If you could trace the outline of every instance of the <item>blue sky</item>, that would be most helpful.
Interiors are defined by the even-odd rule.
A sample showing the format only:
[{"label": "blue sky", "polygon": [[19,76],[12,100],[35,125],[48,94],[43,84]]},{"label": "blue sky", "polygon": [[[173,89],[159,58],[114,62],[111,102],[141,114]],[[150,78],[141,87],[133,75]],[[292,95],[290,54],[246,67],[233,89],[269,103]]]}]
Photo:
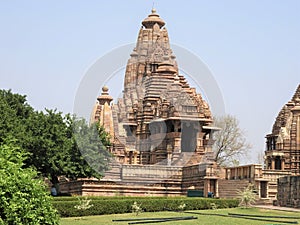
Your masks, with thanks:
[{"label": "blue sky", "polygon": [[[166,23],[171,43],[179,45],[191,51],[209,66],[222,92],[227,113],[234,115],[239,119],[241,127],[246,131],[247,137],[252,144],[251,160],[255,162],[257,152],[264,150],[264,136],[271,131],[274,120],[282,106],[291,98],[300,80],[300,0],[255,0],[243,1],[223,0],[203,1],[199,0],[183,1],[162,0],[154,2],[155,8]],[[58,1],[0,1],[0,89],[11,89],[15,92],[27,95],[29,103],[37,109],[55,108],[66,113],[72,112],[75,94],[82,78],[91,65],[102,56],[119,46],[135,42],[141,21],[150,13],[153,1],[138,0],[120,1],[113,0],[109,1],[76,1],[72,0]],[[119,84],[124,75],[120,73]],[[99,74],[100,77],[108,74]]]}]

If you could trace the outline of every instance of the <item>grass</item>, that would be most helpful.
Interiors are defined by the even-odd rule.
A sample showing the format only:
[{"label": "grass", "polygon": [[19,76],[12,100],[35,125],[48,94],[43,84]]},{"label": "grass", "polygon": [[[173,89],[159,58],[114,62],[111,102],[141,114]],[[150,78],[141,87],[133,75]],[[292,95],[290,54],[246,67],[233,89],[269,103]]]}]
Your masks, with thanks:
[{"label": "grass", "polygon": [[[93,225],[97,224],[114,225],[125,225],[129,222],[112,222],[112,220],[118,219],[141,218],[155,218],[162,217],[195,216],[199,218],[197,220],[179,221],[173,221],[161,223],[158,224],[169,225],[216,225],[220,224],[225,225],[236,225],[247,224],[251,225],[284,224],[279,222],[262,221],[245,219],[241,218],[235,218],[223,216],[211,215],[212,214],[228,215],[228,213],[249,214],[255,215],[270,216],[295,216],[299,217],[300,214],[296,212],[286,212],[282,211],[253,208],[243,209],[245,208],[232,208],[230,209],[202,210],[194,211],[189,211],[192,213],[174,212],[162,212],[142,213],[138,216],[135,216],[133,213],[125,214],[103,215],[99,216],[92,216],[80,218],[65,218],[61,219],[61,225]],[[300,219],[280,218],[259,218],[265,220],[269,219],[283,221],[296,221],[300,224]],[[199,215],[201,214],[211,214],[209,215]],[[148,223],[151,224],[156,224],[154,223]]]}]

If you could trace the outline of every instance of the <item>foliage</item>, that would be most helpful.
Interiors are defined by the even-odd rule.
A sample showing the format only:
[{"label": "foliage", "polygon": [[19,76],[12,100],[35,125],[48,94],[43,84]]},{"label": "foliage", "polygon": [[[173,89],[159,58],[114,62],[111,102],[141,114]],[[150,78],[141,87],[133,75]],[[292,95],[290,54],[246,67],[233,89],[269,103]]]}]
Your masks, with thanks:
[{"label": "foliage", "polygon": [[78,205],[76,205],[73,207],[79,210],[86,210],[94,206],[91,204],[90,205],[91,199],[87,199],[87,197],[83,198],[85,199],[78,198]]},{"label": "foliage", "polygon": [[240,203],[241,206],[245,206],[247,208],[251,206],[255,201],[256,197],[256,193],[254,192],[253,185],[249,184],[243,191],[238,191]]},{"label": "foliage", "polygon": [[27,126],[28,140],[24,141],[23,145],[27,151],[31,153],[30,157],[26,161],[27,166],[33,166],[45,177],[49,177],[53,183],[57,183],[57,176],[72,172],[69,170],[71,162],[72,134],[67,125],[70,121],[68,116],[64,117],[61,113],[54,110],[46,110],[46,112],[33,112],[31,116],[28,118],[26,126]]},{"label": "foliage", "polygon": [[[68,114],[64,116],[61,112],[46,109],[44,112],[35,111],[26,101],[26,96],[12,93],[10,90],[0,90],[0,144],[13,136],[16,140],[16,144],[29,154],[25,162],[24,166],[28,168],[34,166],[42,176],[47,177],[55,184],[58,182],[58,176],[62,175],[74,179],[82,177],[96,177],[100,178],[103,174],[103,171],[107,169],[110,155],[106,149],[110,144],[108,135],[100,125],[96,124],[89,126],[85,120],[75,118]],[[80,127],[80,136],[76,131]],[[84,149],[84,156],[82,156],[82,149]],[[89,159],[92,162],[85,162]]]},{"label": "foliage", "polygon": [[185,210],[192,210],[207,209],[211,208],[211,203],[215,203],[218,208],[227,208],[238,207],[239,201],[235,199],[221,199],[201,198],[171,197],[173,198],[157,197],[126,197],[122,198],[118,197],[90,197],[93,207],[88,210],[82,211],[77,210],[73,207],[78,204],[77,198],[73,197],[69,197],[69,200],[65,201],[66,197],[63,198],[54,198],[53,204],[58,211],[62,217],[68,217],[96,215],[107,214],[113,214],[128,213],[132,212],[132,206],[136,201],[143,206],[143,212],[154,212],[163,211],[167,210],[178,211],[178,206],[182,204],[186,204]]},{"label": "foliage", "polygon": [[218,208],[219,207],[215,204],[217,203],[210,203],[210,208],[214,210]]},{"label": "foliage", "polygon": [[239,127],[239,123],[235,116],[227,115],[223,117],[215,118],[214,119],[215,126],[221,128],[220,131],[214,133],[213,137],[215,141],[213,147],[215,154],[215,159],[218,164],[224,166],[237,165],[239,158],[246,155],[251,146],[246,140],[244,133]]},{"label": "foliage", "polygon": [[33,108],[26,103],[26,97],[18,94],[13,94],[9,89],[8,91],[4,90],[0,90],[0,116],[1,114],[0,121],[0,143],[3,143],[7,139],[13,137],[17,140],[18,145],[23,139],[26,140],[27,138],[26,125],[25,127],[26,121],[34,110]]},{"label": "foliage", "polygon": [[184,203],[180,204],[178,207],[179,211],[184,211],[185,207],[186,209],[186,204]]},{"label": "foliage", "polygon": [[[101,178],[106,170],[108,170],[108,165],[111,159],[111,155],[108,150],[109,146],[111,145],[108,133],[104,129],[99,123],[95,123],[88,126],[84,119],[78,119],[74,117],[71,125],[73,133],[73,143],[74,141],[73,152],[75,150],[77,159],[74,159],[74,162],[77,162],[76,170],[74,170],[72,174],[76,175],[78,177],[92,177]],[[85,164],[78,164],[78,162],[85,162]],[[82,173],[76,174],[76,171],[80,172]],[[80,170],[77,169],[80,168]]]},{"label": "foliage", "polygon": [[136,217],[137,216],[143,211],[141,205],[142,204],[139,204],[135,201],[132,205],[132,212],[135,213]]},{"label": "foliage", "polygon": [[0,224],[10,224],[14,225],[20,224],[33,225],[37,224],[54,225],[58,224],[59,218],[57,213],[51,203],[51,199],[46,188],[43,180],[37,178],[37,172],[31,168],[22,168],[25,157],[26,154],[18,148],[9,143],[0,145]]}]

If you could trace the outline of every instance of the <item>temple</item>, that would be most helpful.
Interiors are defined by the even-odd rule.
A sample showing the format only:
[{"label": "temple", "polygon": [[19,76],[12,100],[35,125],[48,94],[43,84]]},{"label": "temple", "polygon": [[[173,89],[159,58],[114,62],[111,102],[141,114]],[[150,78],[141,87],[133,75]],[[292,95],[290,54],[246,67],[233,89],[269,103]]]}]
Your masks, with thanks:
[{"label": "temple", "polygon": [[[257,198],[267,203],[277,199],[278,191],[277,179],[282,178],[285,183],[288,176],[300,174],[300,84],[291,100],[282,109],[277,117],[271,134],[266,135],[265,165],[255,164],[222,168],[214,161],[214,154],[212,150],[213,141],[212,136],[213,132],[217,132],[219,128],[213,126],[212,114],[209,106],[195,88],[191,87],[185,77],[179,73],[176,57],[170,47],[169,36],[164,22],[154,8],[149,16],[142,21],[142,25],[139,31],[136,45],[129,57],[126,67],[122,96],[114,103],[107,86],[102,87],[102,92],[97,99],[91,118],[91,123],[99,122],[110,135],[112,145],[109,150],[115,158],[110,165],[110,169],[101,180],[93,179],[83,179],[65,182],[61,182],[61,191],[78,195],[100,195],[111,196],[116,194],[130,196],[171,196],[188,195],[194,191],[194,195],[207,197],[211,192],[215,197],[226,198],[236,198],[238,190],[242,190],[250,184],[254,186],[257,194]],[[284,189],[279,196],[286,196]],[[300,183],[300,179],[292,182]]]},{"label": "temple", "polygon": [[265,155],[266,159],[265,164],[267,169],[280,170],[286,170],[290,171],[294,174],[300,174],[300,85],[299,85],[294,95],[290,101],[286,104],[283,107],[279,113],[273,126],[272,133],[267,135],[266,150]]},{"label": "temple", "polygon": [[[272,133],[266,135],[266,148],[264,152],[264,166],[260,165],[237,166],[239,167],[226,168],[226,175],[228,180],[242,180],[249,179],[250,182],[255,185],[258,192],[258,197],[266,202],[275,200],[278,201],[281,206],[287,206],[300,207],[299,183],[300,179],[298,179],[300,172],[300,86],[299,84],[291,100],[286,103],[280,111],[276,119],[272,129]],[[292,195],[297,197],[294,199],[290,199]],[[254,175],[250,175],[255,171]],[[250,180],[249,177],[253,177]]]},{"label": "temple", "polygon": [[140,28],[136,45],[131,54],[126,67],[124,82],[123,97],[119,99],[115,105],[111,105],[112,98],[107,94],[108,88],[104,86],[102,95],[98,97],[96,106],[92,116],[92,121],[100,121],[113,138],[112,141],[113,145],[112,152],[116,157],[117,161],[122,164],[139,164],[143,165],[154,164],[161,164],[174,165],[183,164],[178,160],[183,158],[183,154],[188,153],[193,154],[192,161],[184,163],[189,164],[193,164],[201,162],[203,155],[207,152],[211,152],[211,144],[212,120],[212,116],[208,105],[203,99],[201,95],[197,93],[195,88],[191,88],[184,76],[179,74],[176,58],[170,47],[169,38],[165,23],[153,9],[151,14],[147,18],[142,21],[142,27]]},{"label": "temple", "polygon": [[189,190],[197,190],[199,196],[206,196],[210,193],[217,193],[218,187],[217,179],[220,169],[214,160],[212,133],[220,128],[213,127],[212,114],[208,104],[196,90],[195,88],[191,87],[185,77],[179,73],[176,57],[170,47],[169,36],[164,22],[153,8],[151,14],[142,21],[142,25],[139,31],[136,45],[129,57],[126,67],[122,96],[114,102],[106,86],[102,87],[102,93],[98,97],[91,116],[90,123],[99,122],[110,135],[112,145],[109,150],[115,158],[110,164],[110,169],[101,180],[85,179],[61,183],[61,190],[72,194],[87,195],[112,195],[117,194],[130,196],[171,196],[186,195]]}]

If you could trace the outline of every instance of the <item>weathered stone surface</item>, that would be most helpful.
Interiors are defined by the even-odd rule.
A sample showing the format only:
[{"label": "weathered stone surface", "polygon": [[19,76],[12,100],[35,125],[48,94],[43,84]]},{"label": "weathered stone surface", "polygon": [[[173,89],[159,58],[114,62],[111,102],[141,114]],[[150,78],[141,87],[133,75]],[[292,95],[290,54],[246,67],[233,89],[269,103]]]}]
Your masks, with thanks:
[{"label": "weathered stone surface", "polygon": [[291,207],[300,208],[300,176],[285,176],[287,177],[282,177],[278,179],[278,198],[277,196],[278,201],[278,205],[286,207]]}]

